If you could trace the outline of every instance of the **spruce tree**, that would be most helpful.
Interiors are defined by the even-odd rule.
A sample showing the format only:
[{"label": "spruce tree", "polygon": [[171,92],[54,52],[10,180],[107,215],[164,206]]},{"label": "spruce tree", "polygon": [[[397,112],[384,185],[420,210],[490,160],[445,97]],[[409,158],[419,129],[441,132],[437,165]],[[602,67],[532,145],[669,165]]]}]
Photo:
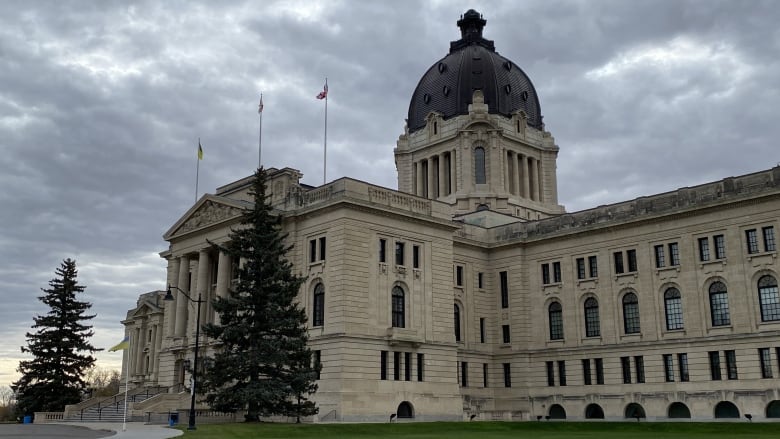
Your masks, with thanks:
[{"label": "spruce tree", "polygon": [[20,361],[18,370],[23,376],[12,385],[17,393],[17,412],[21,415],[30,415],[37,411],[62,411],[66,405],[79,402],[87,384],[84,379],[84,375],[94,364],[96,360],[91,354],[100,350],[90,344],[89,339],[93,334],[92,326],[84,324],[96,316],[84,314],[93,306],[88,302],[77,300],[76,295],[83,292],[85,287],[78,284],[76,262],[66,258],[55,272],[56,277],[49,282],[49,289],[41,289],[44,293],[39,299],[50,308],[46,315],[34,317],[33,329],[38,329],[33,333],[27,333],[27,347],[21,347],[22,352],[31,354],[33,359]]},{"label": "spruce tree", "polygon": [[304,309],[295,300],[304,279],[294,274],[292,265],[285,257],[291,247],[284,244],[286,236],[281,230],[281,217],[274,214],[267,200],[266,171],[261,167],[255,174],[251,194],[254,198],[254,206],[244,211],[241,226],[231,231],[229,243],[221,250],[227,252],[234,261],[243,261],[238,270],[238,280],[231,288],[227,297],[219,297],[212,304],[220,319],[220,325],[210,324],[204,326],[204,333],[215,340],[218,349],[204,374],[204,388],[208,393],[206,400],[215,410],[234,412],[247,409],[246,421],[256,421],[262,416],[272,415],[305,416],[317,414],[317,407],[307,398],[318,389],[315,382],[318,365],[312,365],[312,353],[308,346],[307,317]]}]

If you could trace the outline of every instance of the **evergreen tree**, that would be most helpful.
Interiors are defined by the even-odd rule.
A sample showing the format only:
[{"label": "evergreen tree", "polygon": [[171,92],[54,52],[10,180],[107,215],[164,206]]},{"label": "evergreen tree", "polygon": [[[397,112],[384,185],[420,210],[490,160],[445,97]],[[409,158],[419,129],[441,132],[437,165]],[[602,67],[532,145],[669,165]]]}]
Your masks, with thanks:
[{"label": "evergreen tree", "polygon": [[245,210],[240,227],[232,230],[229,243],[221,250],[227,252],[234,261],[244,261],[238,269],[238,281],[231,289],[227,297],[219,297],[213,303],[214,310],[220,315],[220,325],[209,324],[204,326],[204,333],[215,340],[219,348],[204,374],[204,388],[208,393],[206,400],[214,409],[231,412],[247,408],[247,421],[256,421],[263,415],[309,416],[317,413],[317,407],[307,398],[318,389],[315,382],[318,365],[312,365],[312,353],[308,346],[307,317],[304,309],[298,305],[296,298],[304,279],[294,274],[292,265],[285,257],[290,248],[283,243],[287,235],[281,233],[281,217],[274,215],[267,201],[266,172],[262,167],[256,171],[251,194],[254,198],[254,206]]},{"label": "evergreen tree", "polygon": [[21,347],[22,352],[32,354],[33,359],[21,361],[17,370],[23,375],[13,386],[17,394],[17,412],[22,415],[29,415],[37,411],[62,411],[66,405],[79,402],[87,384],[83,378],[86,371],[92,367],[96,360],[91,354],[99,350],[90,344],[89,339],[93,334],[92,327],[83,323],[95,317],[84,313],[92,307],[90,303],[77,300],[76,294],[84,291],[85,287],[78,284],[76,262],[67,258],[55,272],[56,277],[49,282],[49,289],[42,289],[45,295],[37,297],[51,309],[46,315],[35,317],[32,328],[38,330],[33,333],[27,333],[27,347]]}]

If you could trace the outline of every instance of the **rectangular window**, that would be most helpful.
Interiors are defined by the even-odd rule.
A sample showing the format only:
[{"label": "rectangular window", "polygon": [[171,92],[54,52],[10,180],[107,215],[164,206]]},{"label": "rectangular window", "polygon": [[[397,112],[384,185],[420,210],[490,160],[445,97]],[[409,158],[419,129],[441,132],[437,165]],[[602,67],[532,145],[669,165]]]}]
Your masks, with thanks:
[{"label": "rectangular window", "polygon": [[380,379],[383,380],[387,380],[387,370],[388,352],[386,351],[381,351],[380,360]]},{"label": "rectangular window", "polygon": [[555,385],[554,378],[554,365],[553,361],[548,361],[546,362],[547,384],[549,386],[553,386]]},{"label": "rectangular window", "polygon": [[508,274],[506,271],[502,271],[499,273],[500,279],[500,283],[501,305],[502,308],[508,308]]},{"label": "rectangular window", "polygon": [[758,348],[761,370],[762,378],[772,378],[773,376],[771,361],[770,352],[769,348]]},{"label": "rectangular window", "polygon": [[510,363],[503,363],[503,367],[504,385],[506,387],[511,387],[511,372]]},{"label": "rectangular window", "polygon": [[576,259],[577,279],[586,279],[585,259],[583,258],[578,258]]},{"label": "rectangular window", "polygon": [[321,260],[325,260],[326,258],[326,237],[320,237],[319,240],[319,259]]},{"label": "rectangular window", "polygon": [[413,248],[413,268],[415,269],[419,269],[420,267],[420,246],[418,245],[413,245],[412,250]]},{"label": "rectangular window", "polygon": [[589,269],[589,274],[591,278],[595,278],[598,277],[598,270],[597,257],[595,256],[590,256],[588,257]]},{"label": "rectangular window", "polygon": [[645,378],[644,367],[643,356],[635,356],[634,358],[636,373],[636,383],[645,383]]},{"label": "rectangular window", "polygon": [[680,377],[680,381],[685,382],[689,381],[688,358],[686,353],[680,353],[677,355],[678,359],[678,365]]},{"label": "rectangular window", "polygon": [[405,243],[396,241],[395,246],[395,265],[400,266],[405,266]]},{"label": "rectangular window", "polygon": [[483,387],[486,388],[488,387],[488,365],[487,363],[483,363]]},{"label": "rectangular window", "polygon": [[622,252],[615,252],[614,255],[615,274],[620,274],[624,273],[623,254]]},{"label": "rectangular window", "polygon": [[480,326],[480,343],[485,343],[486,335],[486,323],[485,318],[480,318],[479,322]]},{"label": "rectangular window", "polygon": [[461,362],[461,383],[462,387],[468,387],[468,363],[464,361],[465,362]]},{"label": "rectangular window", "polygon": [[555,283],[559,283],[562,281],[561,266],[560,262],[553,262],[552,267],[553,265],[553,282]]},{"label": "rectangular window", "polygon": [[583,381],[584,385],[591,385],[592,383],[591,368],[591,364],[590,359],[582,359],[582,361]]},{"label": "rectangular window", "polygon": [[778,359],[778,366],[780,369],[780,347],[778,348],[776,348],[776,356]]},{"label": "rectangular window", "polygon": [[709,358],[709,362],[711,375],[711,379],[716,381],[722,379],[720,364],[720,357],[718,351],[710,351],[708,354]]},{"label": "rectangular window", "polygon": [[698,243],[699,255],[700,261],[705,262],[710,260],[709,238],[705,237],[698,239]]},{"label": "rectangular window", "polygon": [[776,249],[773,226],[762,227],[763,238],[764,244],[764,250],[767,252],[775,251]]},{"label": "rectangular window", "polygon": [[601,385],[605,384],[604,383],[604,371],[603,362],[602,358],[597,358],[593,361],[595,362],[596,376],[596,384]]},{"label": "rectangular window", "polygon": [[757,233],[756,229],[745,230],[747,247],[747,252],[750,254],[758,253],[759,251]]},{"label": "rectangular window", "polygon": [[510,343],[510,326],[508,325],[502,325],[502,339],[503,343]]},{"label": "rectangular window", "polygon": [[404,355],[405,356],[404,360],[404,368],[405,376],[404,376],[406,381],[411,381],[412,360],[412,356],[411,352],[405,352]]},{"label": "rectangular window", "polygon": [[558,369],[559,381],[559,385],[561,386],[565,386],[567,385],[566,374],[565,361],[560,359],[557,363]]},{"label": "rectangular window", "polygon": [[679,266],[680,264],[679,246],[677,242],[669,243],[668,246],[669,250],[670,266]]},{"label": "rectangular window", "polygon": [[386,243],[387,243],[386,239],[380,239],[379,242],[379,262],[381,263],[385,263],[386,261]]},{"label": "rectangular window", "polygon": [[458,265],[458,266],[454,267],[456,268],[456,274],[455,278],[456,286],[462,287],[463,285],[463,266]]},{"label": "rectangular window", "polygon": [[663,360],[665,375],[665,381],[670,382],[674,382],[674,375],[673,356],[670,354],[663,354]]},{"label": "rectangular window", "polygon": [[655,245],[654,248],[655,260],[656,268],[661,268],[665,266],[664,247],[663,245]]},{"label": "rectangular window", "polygon": [[550,284],[550,269],[549,264],[546,263],[541,265],[542,273],[542,284],[545,285]]},{"label": "rectangular window", "polygon": [[478,288],[481,289],[484,287],[484,281],[483,283],[484,275],[482,272],[478,272],[478,277],[477,275],[478,283]]},{"label": "rectangular window", "polygon": [[632,249],[633,250],[627,250],[628,270],[630,272],[636,272],[637,270],[637,265],[636,250]]},{"label": "rectangular window", "polygon": [[311,239],[309,243],[309,262],[312,263],[316,262],[316,258],[317,254],[316,251],[317,243],[316,239]]},{"label": "rectangular window", "polygon": [[725,359],[726,359],[727,377],[730,380],[737,380],[738,376],[737,365],[735,351],[733,350],[724,351]]},{"label": "rectangular window", "polygon": [[394,380],[400,380],[401,374],[401,352],[394,352]]},{"label": "rectangular window", "polygon": [[726,256],[725,243],[725,239],[724,235],[716,235],[713,237],[715,248],[715,259],[724,259]]},{"label": "rectangular window", "polygon": [[630,384],[632,379],[631,372],[630,357],[621,357],[621,367],[623,379],[623,384]]},{"label": "rectangular window", "polygon": [[417,381],[422,382],[424,379],[424,354],[418,352],[417,357]]},{"label": "rectangular window", "polygon": [[316,378],[317,380],[321,379],[321,350],[315,350],[314,353],[314,366],[316,373]]}]

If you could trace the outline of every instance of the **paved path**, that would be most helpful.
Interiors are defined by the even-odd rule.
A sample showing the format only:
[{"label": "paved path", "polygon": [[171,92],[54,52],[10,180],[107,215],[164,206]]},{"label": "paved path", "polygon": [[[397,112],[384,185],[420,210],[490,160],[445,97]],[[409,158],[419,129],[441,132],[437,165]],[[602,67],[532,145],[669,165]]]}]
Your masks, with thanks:
[{"label": "paved path", "polygon": [[71,438],[88,439],[109,437],[127,439],[165,439],[183,435],[182,431],[158,425],[145,425],[141,422],[127,423],[127,431],[122,431],[122,423],[78,423],[56,424],[0,424],[0,438],[7,439],[60,439]]}]

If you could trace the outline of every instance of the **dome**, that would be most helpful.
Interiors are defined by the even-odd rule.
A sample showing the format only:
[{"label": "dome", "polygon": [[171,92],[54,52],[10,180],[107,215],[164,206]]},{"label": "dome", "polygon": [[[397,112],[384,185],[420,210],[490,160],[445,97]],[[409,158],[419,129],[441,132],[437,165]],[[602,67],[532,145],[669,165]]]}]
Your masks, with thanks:
[{"label": "dome", "polygon": [[410,103],[407,124],[410,133],[426,126],[426,116],[433,111],[440,113],[445,119],[455,116],[468,114],[468,108],[475,90],[482,90],[489,114],[500,114],[509,117],[516,111],[523,110],[526,115],[528,125],[542,129],[542,117],[536,90],[527,75],[514,63],[496,52],[493,41],[482,38],[482,31],[486,22],[479,13],[472,9],[465,13],[457,23],[461,30],[462,39],[451,42],[449,54],[437,62],[423,75],[414,92]]}]

